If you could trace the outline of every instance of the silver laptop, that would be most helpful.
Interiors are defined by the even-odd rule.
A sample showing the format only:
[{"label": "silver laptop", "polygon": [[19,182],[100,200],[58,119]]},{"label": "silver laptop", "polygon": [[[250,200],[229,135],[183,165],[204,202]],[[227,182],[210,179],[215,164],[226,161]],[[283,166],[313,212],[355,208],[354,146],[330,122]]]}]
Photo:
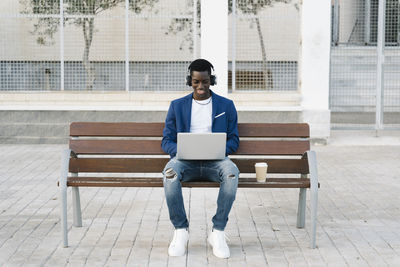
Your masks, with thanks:
[{"label": "silver laptop", "polygon": [[177,159],[186,160],[219,160],[225,158],[226,146],[226,133],[178,133],[177,138]]}]

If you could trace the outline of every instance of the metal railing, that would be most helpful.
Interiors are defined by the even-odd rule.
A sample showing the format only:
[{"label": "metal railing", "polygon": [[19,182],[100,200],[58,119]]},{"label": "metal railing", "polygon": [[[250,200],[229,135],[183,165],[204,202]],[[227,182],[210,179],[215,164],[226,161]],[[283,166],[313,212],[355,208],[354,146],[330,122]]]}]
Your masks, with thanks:
[{"label": "metal railing", "polygon": [[362,128],[379,130],[393,128],[400,129],[400,6],[398,0],[369,0],[363,1],[347,0],[339,1],[335,0],[332,9],[332,40],[331,63],[330,107],[332,114],[332,129]]}]

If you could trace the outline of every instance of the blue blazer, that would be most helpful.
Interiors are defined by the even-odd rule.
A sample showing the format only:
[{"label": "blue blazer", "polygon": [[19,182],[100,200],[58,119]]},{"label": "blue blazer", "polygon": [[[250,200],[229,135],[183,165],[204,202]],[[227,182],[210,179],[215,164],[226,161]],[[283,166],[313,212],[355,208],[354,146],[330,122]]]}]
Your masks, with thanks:
[{"label": "blue blazer", "polygon": [[[183,97],[172,101],[169,108],[165,122],[165,126],[163,132],[162,149],[171,156],[171,158],[175,156],[177,152],[177,132],[190,132],[191,116],[193,93]],[[218,95],[211,91],[212,97],[212,132],[223,132],[227,133],[226,156],[236,151],[239,145],[239,138],[237,124],[237,112],[235,107],[233,101]]]}]

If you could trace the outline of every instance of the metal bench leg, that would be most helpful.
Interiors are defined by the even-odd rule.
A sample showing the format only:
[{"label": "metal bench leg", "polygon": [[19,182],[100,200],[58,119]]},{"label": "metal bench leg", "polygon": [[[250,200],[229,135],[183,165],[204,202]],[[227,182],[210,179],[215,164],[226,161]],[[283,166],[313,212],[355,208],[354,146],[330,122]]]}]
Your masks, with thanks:
[{"label": "metal bench leg", "polygon": [[299,193],[298,209],[297,218],[297,228],[304,228],[305,224],[306,203],[306,188],[300,188]]},{"label": "metal bench leg", "polygon": [[315,248],[316,246],[316,232],[317,214],[318,196],[318,190],[312,190],[311,193],[311,236],[312,234],[311,243],[311,248]]},{"label": "metal bench leg", "polygon": [[80,199],[79,188],[77,187],[72,187],[72,192],[73,210],[73,225],[76,227],[82,227],[82,221],[81,210]]},{"label": "metal bench leg", "polygon": [[63,245],[64,247],[68,247],[68,234],[67,213],[67,179],[68,173],[69,159],[71,150],[67,149],[68,150],[63,151],[62,158],[62,162],[61,175],[59,184],[60,188],[60,203],[61,217],[60,219],[61,223],[61,227],[63,238]]},{"label": "metal bench leg", "polygon": [[309,163],[310,177],[310,184],[311,216],[311,248],[315,248],[316,246],[316,228],[317,218],[318,196],[318,179],[317,168],[316,155],[314,151],[308,151],[307,154]]}]

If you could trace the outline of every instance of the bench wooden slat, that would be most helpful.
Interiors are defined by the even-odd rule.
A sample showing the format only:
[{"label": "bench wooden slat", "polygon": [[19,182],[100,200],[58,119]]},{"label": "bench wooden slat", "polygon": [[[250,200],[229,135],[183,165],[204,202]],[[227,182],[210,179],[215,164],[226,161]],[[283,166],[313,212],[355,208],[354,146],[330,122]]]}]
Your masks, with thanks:
[{"label": "bench wooden slat", "polygon": [[[70,160],[69,171],[74,173],[83,172],[94,172],[117,173],[151,172],[160,173],[164,168],[169,159],[170,158],[71,158]],[[263,161],[268,163],[268,173],[301,173],[305,174],[309,173],[307,160],[303,159],[231,159],[238,167],[241,173],[255,173],[254,164],[257,162]]]},{"label": "bench wooden slat", "polygon": [[[118,154],[125,155],[123,154],[136,155],[166,155],[161,148],[161,140],[70,140],[70,149],[78,154]],[[239,149],[233,155],[303,155],[305,151],[310,150],[310,145],[308,140],[290,140],[286,141],[274,140],[262,141],[244,140],[240,142]]]},{"label": "bench wooden slat", "polygon": [[278,173],[296,174],[294,173],[303,174],[308,174],[309,172],[308,161],[304,159],[244,159],[239,159],[237,158],[232,160],[238,167],[241,173],[254,173],[255,169],[254,165],[258,162],[268,162],[268,173]]},{"label": "bench wooden slat", "polygon": [[125,155],[123,154],[136,155],[163,155],[167,154],[161,149],[161,140],[70,140],[70,149],[78,154],[118,154]]},{"label": "bench wooden slat", "polygon": [[70,160],[69,171],[74,173],[83,172],[93,172],[116,173],[123,173],[146,172],[161,173],[169,159],[170,158],[71,158]]},{"label": "bench wooden slat", "polygon": [[[161,137],[164,125],[164,123],[140,123],[132,122],[116,123],[94,122],[73,122],[70,126],[70,136],[91,136],[130,137]],[[239,137],[296,137],[305,138],[309,137],[309,126],[305,123],[239,123],[238,125]]]},{"label": "bench wooden slat", "polygon": [[[162,178],[154,178],[142,177],[138,178],[114,177],[68,177],[67,186],[94,187],[92,186],[107,187],[163,187],[163,183]],[[254,178],[240,178],[239,181],[238,187],[249,188],[310,188],[310,181],[306,178],[270,178],[264,183],[257,182]],[[219,187],[219,183],[204,181],[199,181],[197,182],[183,182],[182,187]]]},{"label": "bench wooden slat", "polygon": [[306,151],[310,149],[310,144],[308,140],[291,140],[283,141],[277,140],[259,141],[255,141],[245,140],[240,142],[238,150],[232,155],[303,155]]},{"label": "bench wooden slat", "polygon": [[[144,183],[149,182],[149,183],[156,182],[162,182],[162,177],[119,177],[90,176],[70,176],[66,178],[68,182],[92,182],[96,181],[101,182],[115,182],[113,181],[122,182],[140,182]],[[305,182],[309,181],[309,178],[304,178],[282,177],[280,178],[267,178],[267,182]],[[239,177],[239,183],[244,182],[256,182],[256,178],[246,177]],[[208,182],[204,180],[200,182]],[[199,181],[201,180],[199,177]],[[219,183],[214,183],[217,184]]]},{"label": "bench wooden slat", "polygon": [[309,125],[305,123],[239,123],[238,126],[239,136],[242,137],[282,137],[303,138],[307,138],[310,136]]},{"label": "bench wooden slat", "polygon": [[70,136],[99,136],[122,137],[158,137],[162,136],[163,129],[164,127],[164,123],[135,123],[131,122],[119,123],[92,122],[74,122],[70,124]]}]

